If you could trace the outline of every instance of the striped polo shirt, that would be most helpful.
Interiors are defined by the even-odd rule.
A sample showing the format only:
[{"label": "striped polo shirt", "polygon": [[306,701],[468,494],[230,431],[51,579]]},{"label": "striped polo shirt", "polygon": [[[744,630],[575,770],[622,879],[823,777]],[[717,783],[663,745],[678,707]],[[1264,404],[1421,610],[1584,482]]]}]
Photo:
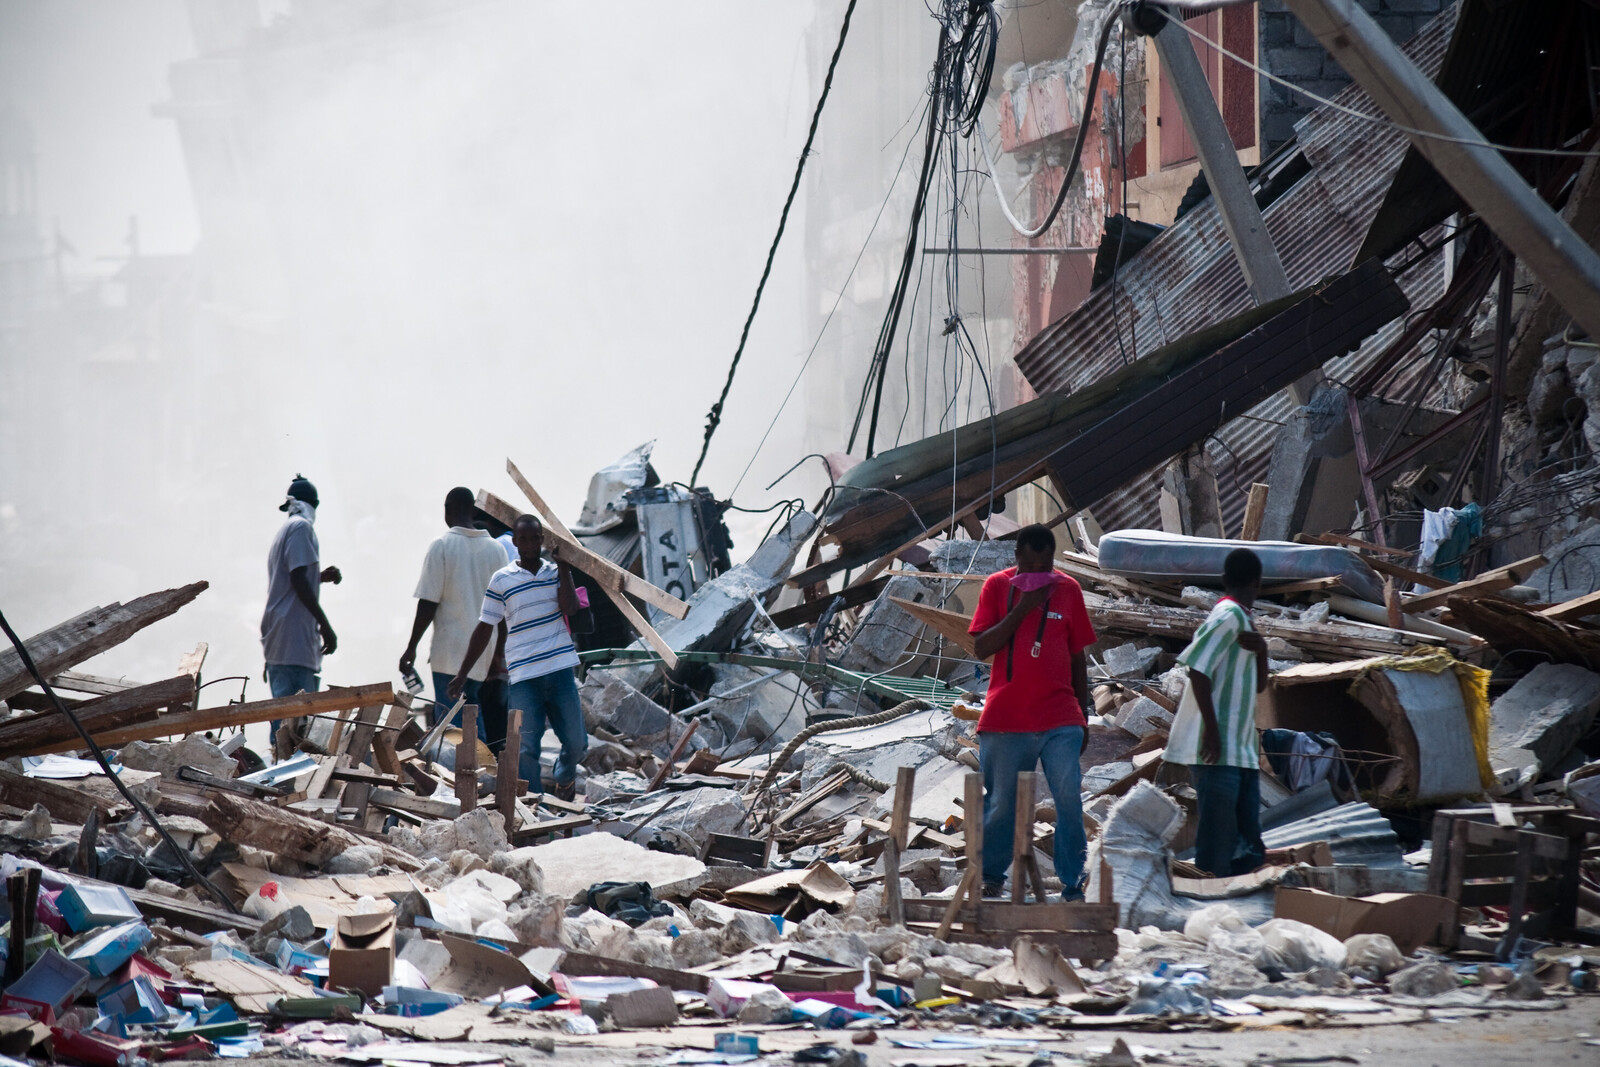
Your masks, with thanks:
[{"label": "striped polo shirt", "polygon": [[[1238,645],[1239,633],[1253,629],[1244,607],[1226,596],[1217,604],[1178,659],[1180,664],[1209,678],[1222,746],[1217,766],[1259,768],[1259,749],[1255,718],[1256,696],[1256,655]],[[1191,692],[1187,692],[1173,725],[1164,757],[1168,762],[1200,765],[1201,720]]]},{"label": "striped polo shirt", "polygon": [[492,576],[484,598],[480,621],[492,625],[505,621],[507,629],[505,653],[511,683],[522,681],[578,666],[579,660],[571,634],[558,604],[559,570],[553,562],[543,561],[537,571],[530,571],[514,563],[500,569]]}]

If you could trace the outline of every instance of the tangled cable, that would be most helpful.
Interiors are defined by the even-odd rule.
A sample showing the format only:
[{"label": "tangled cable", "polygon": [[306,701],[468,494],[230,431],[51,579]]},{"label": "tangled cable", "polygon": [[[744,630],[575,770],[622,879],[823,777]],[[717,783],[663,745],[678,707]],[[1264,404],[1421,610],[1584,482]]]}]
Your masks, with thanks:
[{"label": "tangled cable", "polygon": [[782,769],[797,750],[811,738],[819,734],[863,727],[881,725],[917,711],[930,710],[934,707],[927,700],[911,699],[885,711],[870,715],[822,722],[807,727],[794,736],[778,755],[757,787],[757,794],[768,791]]}]

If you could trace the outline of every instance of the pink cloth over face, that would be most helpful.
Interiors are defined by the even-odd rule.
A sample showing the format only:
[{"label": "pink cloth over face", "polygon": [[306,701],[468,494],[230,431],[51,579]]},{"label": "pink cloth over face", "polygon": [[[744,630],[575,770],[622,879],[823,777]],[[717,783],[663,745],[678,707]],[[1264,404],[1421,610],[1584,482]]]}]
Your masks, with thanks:
[{"label": "pink cloth over face", "polygon": [[1012,587],[1022,592],[1029,592],[1054,585],[1062,579],[1063,575],[1052,570],[1043,572],[1018,572],[1012,576],[1010,580]]}]

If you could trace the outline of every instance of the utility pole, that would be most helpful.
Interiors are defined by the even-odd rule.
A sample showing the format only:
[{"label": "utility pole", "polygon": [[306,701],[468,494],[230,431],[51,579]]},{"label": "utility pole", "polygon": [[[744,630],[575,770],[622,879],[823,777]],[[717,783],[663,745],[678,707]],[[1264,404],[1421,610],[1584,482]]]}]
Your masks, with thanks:
[{"label": "utility pole", "polygon": [[[1523,261],[1565,310],[1595,338],[1600,338],[1600,254],[1588,247],[1524,180],[1499,151],[1483,144],[1484,136],[1353,0],[1286,0],[1288,6],[1393,122],[1424,133],[1407,133],[1413,145],[1517,257]],[[1529,18],[1542,17],[1540,12],[1530,11]]]},{"label": "utility pole", "polygon": [[[1196,147],[1205,176],[1252,298],[1258,306],[1292,293],[1282,262],[1270,237],[1187,31],[1173,14],[1170,18],[1162,9],[1139,7],[1131,10],[1132,28],[1153,38],[1163,73],[1173,85],[1181,116]],[[1289,387],[1287,393],[1296,406],[1304,406],[1321,378],[1320,371],[1313,371]]]}]

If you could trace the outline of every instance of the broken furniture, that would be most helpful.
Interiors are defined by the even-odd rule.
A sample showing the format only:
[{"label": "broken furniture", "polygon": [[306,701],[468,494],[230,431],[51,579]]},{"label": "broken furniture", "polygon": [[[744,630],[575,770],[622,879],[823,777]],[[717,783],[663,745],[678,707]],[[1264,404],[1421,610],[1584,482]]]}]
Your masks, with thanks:
[{"label": "broken furniture", "polygon": [[[981,774],[966,774],[963,824],[966,870],[953,898],[904,900],[907,928],[939,938],[1008,948],[1020,936],[1057,949],[1064,958],[1081,960],[1087,965],[1116,956],[1117,905],[1113,904],[1045,902],[1033,849],[1032,829],[1035,817],[1033,773],[1019,775],[1016,826],[1013,842],[1012,899],[1009,903],[982,899],[983,799]],[[1023,903],[1027,883],[1031,879],[1038,903]]]},{"label": "broken furniture", "polygon": [[[1542,805],[1493,804],[1489,806],[1440,810],[1434,815],[1432,856],[1429,866],[1429,892],[1453,900],[1462,908],[1501,907],[1507,910],[1508,927],[1500,946],[1500,958],[1509,958],[1529,921],[1528,913],[1549,910],[1548,921],[1536,936],[1577,938],[1576,919],[1581,894],[1580,867],[1588,836],[1600,832],[1600,820],[1579,814],[1570,808]],[[1459,943],[1459,923],[1446,932],[1443,944],[1453,948]]]}]

